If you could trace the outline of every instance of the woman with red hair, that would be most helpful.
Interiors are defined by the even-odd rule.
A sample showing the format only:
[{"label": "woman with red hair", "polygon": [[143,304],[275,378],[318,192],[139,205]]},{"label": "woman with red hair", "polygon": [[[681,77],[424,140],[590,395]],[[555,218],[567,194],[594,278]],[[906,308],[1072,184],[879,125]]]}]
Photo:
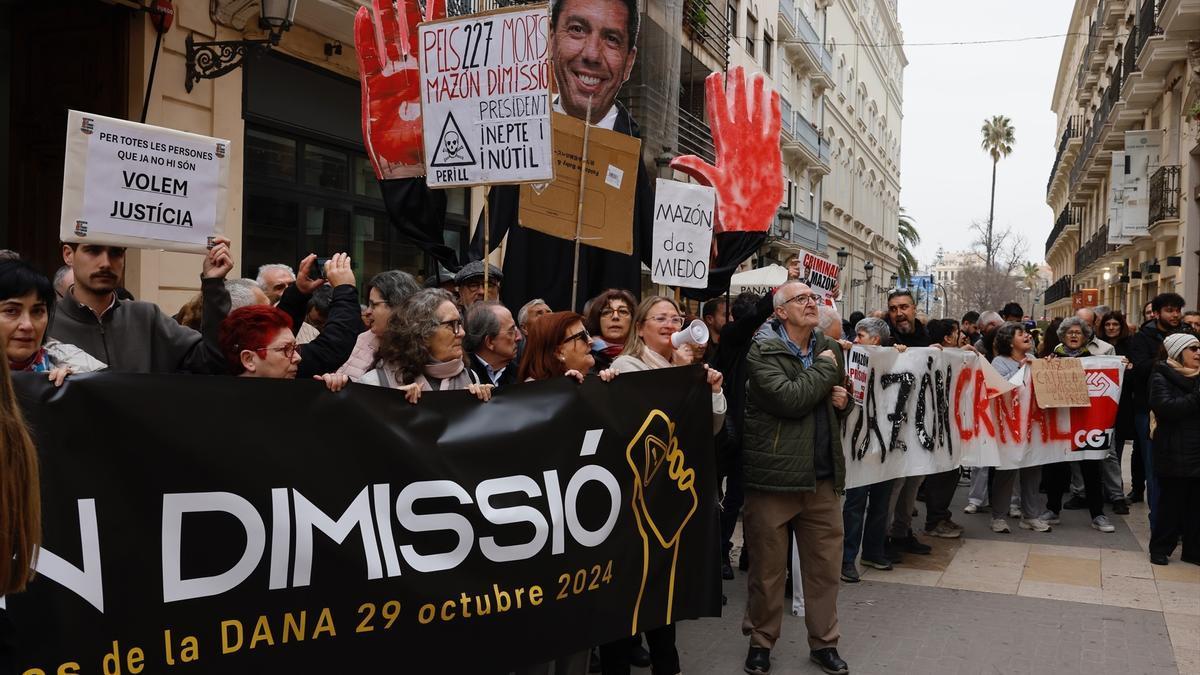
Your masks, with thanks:
[{"label": "woman with red hair", "polygon": [[[584,318],[579,313],[565,311],[542,315],[530,327],[519,374],[520,381],[544,380],[565,375],[574,377],[581,382],[586,374],[594,369],[595,361],[592,351],[593,340],[583,324]],[[597,373],[604,381],[610,381],[617,374],[613,370],[604,370]]]},{"label": "woman with red hair", "polygon": [[[292,331],[292,321],[289,315],[276,307],[267,305],[253,305],[234,310],[222,321],[219,331],[219,344],[231,373],[239,377],[283,379],[295,379],[301,357],[295,337]],[[349,380],[348,376],[335,374],[313,375],[315,380],[324,381],[331,391],[340,391]]]}]

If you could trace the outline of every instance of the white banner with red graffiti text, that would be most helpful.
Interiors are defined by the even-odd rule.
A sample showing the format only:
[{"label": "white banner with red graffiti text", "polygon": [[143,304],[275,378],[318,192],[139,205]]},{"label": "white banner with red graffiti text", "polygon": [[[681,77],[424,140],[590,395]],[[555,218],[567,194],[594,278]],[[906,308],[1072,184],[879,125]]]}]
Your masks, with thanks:
[{"label": "white banner with red graffiti text", "polygon": [[1124,371],[1121,357],[1088,357],[1081,359],[1091,400],[1090,408],[1038,409],[1027,367],[1007,381],[978,353],[955,349],[913,348],[901,353],[892,348],[855,347],[851,356],[853,384],[861,393],[843,428],[843,449],[846,459],[846,488],[868,485],[898,477],[934,474],[962,466],[993,466],[1006,469],[1085,459],[1103,459],[1111,445]]}]

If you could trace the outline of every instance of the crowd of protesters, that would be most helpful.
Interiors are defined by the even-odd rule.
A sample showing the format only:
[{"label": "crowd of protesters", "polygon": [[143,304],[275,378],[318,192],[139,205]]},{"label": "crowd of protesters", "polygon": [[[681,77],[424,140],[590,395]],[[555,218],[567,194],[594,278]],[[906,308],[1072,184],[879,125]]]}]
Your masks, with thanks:
[{"label": "crowd of protesters", "polygon": [[[623,373],[703,363],[712,395],[712,420],[721,484],[722,577],[734,580],[734,533],[740,517],[745,541],[737,567],[747,571],[748,597],[742,627],[750,642],[744,670],[759,675],[771,670],[770,651],[780,637],[785,598],[804,616],[811,658],[826,673],[849,672],[839,654],[838,585],[860,581],[859,565],[886,572],[909,555],[928,555],[933,548],[918,537],[960,538],[965,528],[953,520],[950,505],[958,487],[969,487],[964,514],[989,514],[992,533],[1010,533],[1009,519],[1033,532],[1050,533],[1065,509],[1088,509],[1092,528],[1107,534],[1116,530],[1105,510],[1124,516],[1132,502],[1147,501],[1152,530],[1150,562],[1164,566],[1182,539],[1182,561],[1200,565],[1200,315],[1173,292],[1154,296],[1136,325],[1109,307],[1088,308],[1039,330],[1016,303],[968,312],[959,319],[923,319],[909,290],[891,291],[885,310],[843,318],[791,269],[791,279],[764,295],[745,293],[704,303],[698,313],[711,333],[708,345],[675,345],[671,339],[692,319],[674,299],[612,288],[591,299],[582,313],[560,311],[535,297],[516,309],[499,303],[503,270],[474,261],[453,275],[440,271],[423,284],[404,270],[384,271],[359,286],[349,256],[338,253],[318,267],[316,257],[261,266],[254,280],[228,278],[234,266],[229,241],[219,238],[202,261],[200,292],[172,318],[153,303],[136,301],[122,288],[126,250],[112,246],[64,244],[65,266],[50,280],[14,255],[0,260],[0,330],[8,357],[4,370],[40,372],[60,387],[70,375],[91,372],[176,373],[318,380],[334,392],[354,383],[395,389],[416,406],[426,392],[464,390],[486,403],[496,389],[559,377],[613,379]],[[1119,355],[1127,368],[1112,448],[1107,458],[1008,470],[976,468],[892,480],[846,490],[841,425],[853,407],[846,377],[846,353],[855,343],[902,350],[926,347],[975,351],[1006,378],[1034,359]],[[38,536],[36,462],[6,375],[0,385],[0,503],[29,505],[5,511],[0,531],[0,595],[23,588]],[[672,624],[638,635],[519,672],[627,674],[634,665],[670,675],[680,670]],[[1133,486],[1127,494],[1120,469],[1126,441],[1132,441]],[[926,520],[919,532],[912,529],[916,500],[925,502]]]}]

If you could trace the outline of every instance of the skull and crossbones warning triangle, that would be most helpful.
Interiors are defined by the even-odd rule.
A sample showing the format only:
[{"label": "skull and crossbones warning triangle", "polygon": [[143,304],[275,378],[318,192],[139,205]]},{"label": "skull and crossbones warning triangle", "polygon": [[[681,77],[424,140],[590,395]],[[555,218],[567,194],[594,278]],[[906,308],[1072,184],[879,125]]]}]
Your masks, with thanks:
[{"label": "skull and crossbones warning triangle", "polygon": [[466,137],[458,125],[452,113],[448,113],[431,161],[429,166],[438,167],[446,167],[469,166],[476,164],[476,160],[470,148],[466,142]]}]

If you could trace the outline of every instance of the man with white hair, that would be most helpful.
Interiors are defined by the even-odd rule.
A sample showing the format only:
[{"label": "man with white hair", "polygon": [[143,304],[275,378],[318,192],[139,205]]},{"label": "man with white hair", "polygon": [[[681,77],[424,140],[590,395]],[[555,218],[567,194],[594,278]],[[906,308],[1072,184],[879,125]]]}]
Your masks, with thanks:
[{"label": "man with white hair", "polygon": [[225,279],[225,287],[230,296],[230,311],[246,306],[271,304],[266,294],[255,281],[243,278]]},{"label": "man with white hair", "polygon": [[53,281],[53,286],[58,297],[63,297],[67,291],[74,283],[74,276],[72,268],[68,265],[63,265],[56,271]]},{"label": "man with white hair", "polygon": [[840,420],[850,407],[848,391],[842,385],[844,359],[839,345],[819,331],[819,297],[804,283],[789,280],[776,291],[773,301],[776,322],[769,334],[760,334],[747,355],[747,394],[743,440],[743,477],[745,488],[744,532],[750,551],[748,598],[742,629],[751,639],[744,670],[752,674],[770,672],[770,653],[781,633],[789,522],[804,545],[798,547],[804,584],[805,618],[810,656],[827,673],[848,673],[848,667],[836,652],[840,637],[837,607],[843,540],[840,493],[844,487],[845,463],[841,445]]},{"label": "man with white hair", "polygon": [[266,295],[272,305],[277,304],[284,291],[296,281],[295,273],[290,266],[278,263],[271,263],[260,266],[257,273],[256,282]]},{"label": "man with white hair", "polygon": [[539,317],[552,312],[548,304],[541,298],[535,298],[524,304],[518,311],[517,323],[523,334],[528,335],[529,327],[533,320]]}]

